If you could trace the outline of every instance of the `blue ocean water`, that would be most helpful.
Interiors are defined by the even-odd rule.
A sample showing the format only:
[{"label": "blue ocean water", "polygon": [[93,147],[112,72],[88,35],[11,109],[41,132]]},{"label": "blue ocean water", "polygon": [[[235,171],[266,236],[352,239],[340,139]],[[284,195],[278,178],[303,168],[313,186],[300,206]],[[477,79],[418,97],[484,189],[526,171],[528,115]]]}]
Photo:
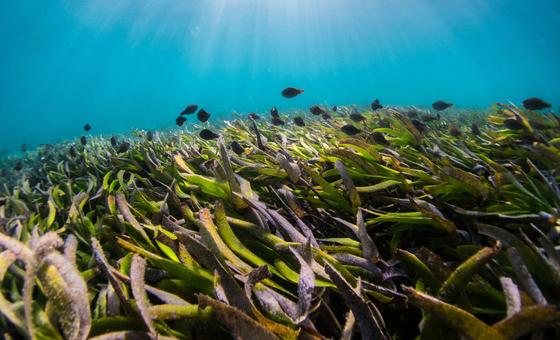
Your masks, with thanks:
[{"label": "blue ocean water", "polygon": [[[172,127],[178,114],[187,104],[197,103],[213,114],[212,121],[228,119],[233,111],[262,111],[276,105],[279,109],[304,108],[316,103],[341,104],[366,104],[379,97],[383,104],[406,105],[427,105],[437,99],[445,99],[460,107],[483,108],[495,102],[520,101],[531,96],[541,97],[557,107],[560,101],[560,1],[482,0],[145,0],[19,0],[0,2],[0,154],[17,151],[22,143],[33,146],[80,137],[84,123],[91,123],[93,134],[125,133],[134,128],[147,129]],[[305,89],[305,94],[290,100],[282,98],[279,93],[286,85]]]}]

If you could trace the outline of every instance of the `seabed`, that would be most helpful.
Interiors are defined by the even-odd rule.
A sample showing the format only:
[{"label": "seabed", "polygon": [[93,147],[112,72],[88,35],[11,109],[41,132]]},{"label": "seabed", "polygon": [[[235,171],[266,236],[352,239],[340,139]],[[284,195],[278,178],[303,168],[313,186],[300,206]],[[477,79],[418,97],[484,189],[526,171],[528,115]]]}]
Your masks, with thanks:
[{"label": "seabed", "polygon": [[[511,339],[530,334],[542,338],[560,338],[560,261],[558,233],[560,229],[560,118],[552,112],[535,112],[504,103],[482,111],[448,109],[433,121],[424,121],[427,111],[408,108],[359,109],[365,120],[357,122],[348,118],[355,108],[344,106],[324,117],[305,114],[305,127],[295,126],[292,118],[303,113],[279,114],[285,125],[272,125],[268,114],[255,121],[242,117],[218,127],[207,124],[164,132],[141,133],[119,138],[114,147],[109,138],[87,135],[84,146],[79,140],[43,147],[2,161],[0,208],[0,330],[5,338],[81,339],[166,338],[317,339],[325,338],[402,339]],[[208,128],[221,137],[206,141],[197,135],[200,129]],[[233,140],[242,147],[231,150]]]}]

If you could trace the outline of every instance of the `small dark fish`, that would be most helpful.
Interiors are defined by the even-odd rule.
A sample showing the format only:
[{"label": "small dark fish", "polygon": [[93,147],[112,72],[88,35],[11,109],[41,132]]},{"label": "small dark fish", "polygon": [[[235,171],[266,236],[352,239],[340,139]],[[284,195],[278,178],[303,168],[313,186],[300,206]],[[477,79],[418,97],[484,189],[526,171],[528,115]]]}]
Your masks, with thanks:
[{"label": "small dark fish", "polygon": [[375,99],[372,103],[371,105],[371,109],[374,111],[379,110],[377,109],[382,109],[383,107],[380,103],[379,99]]},{"label": "small dark fish", "polygon": [[146,135],[146,139],[149,141],[152,141],[154,136],[153,132],[152,131],[148,131]]},{"label": "small dark fish", "polygon": [[274,118],[280,118],[279,113],[276,107],[273,107],[270,111],[271,116]]},{"label": "small dark fish", "polygon": [[216,139],[220,136],[210,130],[206,129],[204,129],[200,131],[199,135],[202,139],[207,140],[211,140]]},{"label": "small dark fish", "polygon": [[110,140],[111,145],[114,147],[118,146],[117,145],[117,138],[114,136],[112,136]]},{"label": "small dark fish", "polygon": [[273,117],[271,121],[274,126],[278,126],[283,125],[285,124],[283,120],[277,117]]},{"label": "small dark fish", "polygon": [[87,140],[85,136],[81,136],[80,139],[81,144],[85,146],[87,144]]},{"label": "small dark fish", "polygon": [[198,107],[198,105],[193,104],[189,104],[181,113],[181,115],[190,114],[192,114],[197,111]]},{"label": "small dark fish", "polygon": [[289,88],[285,88],[281,93],[282,96],[286,98],[291,98],[295,97],[304,92],[304,90],[291,87],[287,87]]},{"label": "small dark fish", "polygon": [[260,118],[260,116],[255,113],[249,113],[248,116],[249,119],[252,120],[259,120]]},{"label": "small dark fish", "polygon": [[89,124],[85,124],[84,126],[84,130],[87,132],[89,132],[91,129],[91,125]]},{"label": "small dark fish", "polygon": [[422,133],[426,131],[427,130],[427,126],[423,123],[419,121],[416,119],[412,119],[411,121],[414,126],[418,131]]},{"label": "small dark fish", "polygon": [[310,107],[309,111],[314,115],[322,115],[326,113],[326,111],[317,105],[314,105]]},{"label": "small dark fish", "polygon": [[14,166],[14,170],[17,171],[18,171],[22,170],[23,166],[22,162],[17,162]]},{"label": "small dark fish", "polygon": [[230,144],[231,149],[237,154],[240,155],[244,152],[244,148],[241,145],[241,144],[236,141],[232,141]]},{"label": "small dark fish", "polygon": [[197,117],[199,121],[203,122],[207,122],[210,117],[210,113],[209,113],[203,109],[200,109],[197,114]]},{"label": "small dark fish", "polygon": [[24,154],[27,150],[27,143],[26,145],[25,143],[21,145],[21,150]]},{"label": "small dark fish", "polygon": [[538,98],[533,97],[527,99],[522,102],[524,108],[531,110],[540,110],[548,108],[552,107],[551,106],[550,104]]},{"label": "small dark fish", "polygon": [[477,124],[476,123],[472,123],[471,126],[471,132],[475,135],[480,135],[481,133],[481,132]]},{"label": "small dark fish", "polygon": [[439,100],[437,101],[436,101],[432,104],[432,108],[438,111],[442,111],[454,105],[451,103],[446,103],[445,101]]},{"label": "small dark fish", "polygon": [[182,116],[178,116],[180,117],[177,117],[175,121],[178,126],[182,126],[186,121],[186,118]]},{"label": "small dark fish", "polygon": [[301,117],[294,117],[293,120],[294,124],[300,127],[306,126],[305,125],[305,123],[303,118]]},{"label": "small dark fish", "polygon": [[69,147],[69,153],[71,157],[76,157],[77,154],[76,151],[75,147],[73,145]]},{"label": "small dark fish", "polygon": [[321,117],[325,120],[330,120],[332,118],[330,114],[326,113],[322,114]]},{"label": "small dark fish", "polygon": [[350,119],[355,122],[361,122],[366,120],[366,119],[362,114],[355,112],[353,114],[352,112],[349,116]]},{"label": "small dark fish", "polygon": [[130,147],[130,143],[126,142],[122,142],[119,147],[117,151],[119,153],[123,153],[128,151]]},{"label": "small dark fish", "polygon": [[414,118],[418,117],[418,112],[415,110],[410,110],[406,113],[409,118]]},{"label": "small dark fish", "polygon": [[462,132],[458,127],[454,125],[450,125],[448,129],[450,135],[455,136],[453,137],[458,137],[462,136],[463,133]]},{"label": "small dark fish", "polygon": [[341,131],[345,133],[345,134],[352,135],[352,136],[362,132],[363,131],[357,128],[353,125],[349,124],[345,125],[341,128]]},{"label": "small dark fish", "polygon": [[333,106],[331,110],[334,112],[337,112],[338,111],[338,107],[336,105],[334,106]]},{"label": "small dark fish", "polygon": [[382,145],[389,145],[389,142],[385,139],[384,135],[380,132],[373,132],[371,136],[374,141],[375,142]]},{"label": "small dark fish", "polygon": [[421,118],[424,122],[429,122],[437,120],[439,120],[438,116],[437,115],[425,114],[426,115],[422,115]]},{"label": "small dark fish", "polygon": [[521,122],[516,119],[512,118],[508,118],[504,120],[504,124],[508,129],[515,130],[520,130],[525,129],[525,126]]}]

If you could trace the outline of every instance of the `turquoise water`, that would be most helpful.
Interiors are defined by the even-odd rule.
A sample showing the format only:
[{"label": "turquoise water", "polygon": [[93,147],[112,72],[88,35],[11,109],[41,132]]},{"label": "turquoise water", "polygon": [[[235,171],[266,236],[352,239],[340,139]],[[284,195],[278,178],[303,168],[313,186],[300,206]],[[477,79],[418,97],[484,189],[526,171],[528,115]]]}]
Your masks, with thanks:
[{"label": "turquoise water", "polygon": [[[374,97],[389,105],[428,105],[436,99],[445,99],[460,107],[484,108],[495,102],[513,101],[517,103],[529,96],[540,96],[557,107],[560,101],[560,1],[476,0],[212,0],[198,1],[144,0],[44,1],[0,1],[0,153],[14,152],[23,142],[31,146],[80,137],[84,123],[90,123],[94,134],[126,133],[133,128],[147,129],[172,127],[178,114],[187,104],[196,103],[212,113],[211,122],[231,118],[231,112],[262,111],[276,105],[279,109],[304,108],[316,103],[341,104],[369,104]],[[304,94],[292,100],[282,98],[279,93],[286,85],[306,89]]]}]

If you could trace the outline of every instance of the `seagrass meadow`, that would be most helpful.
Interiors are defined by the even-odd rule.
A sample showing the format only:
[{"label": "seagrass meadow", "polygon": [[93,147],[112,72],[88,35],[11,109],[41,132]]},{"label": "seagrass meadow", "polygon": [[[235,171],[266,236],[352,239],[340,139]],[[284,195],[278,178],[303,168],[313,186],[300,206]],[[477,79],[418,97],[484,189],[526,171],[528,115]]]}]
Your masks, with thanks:
[{"label": "seagrass meadow", "polygon": [[420,122],[424,111],[390,106],[380,110],[358,109],[365,120],[357,122],[348,118],[355,108],[341,107],[328,119],[305,117],[305,126],[296,126],[290,118],[298,112],[280,114],[286,125],[273,126],[267,119],[255,120],[238,117],[219,127],[203,124],[220,136],[208,141],[197,136],[202,126],[123,137],[130,147],[120,149],[101,136],[89,137],[84,146],[78,140],[45,147],[2,161],[0,204],[0,327],[3,338],[64,339],[416,339],[560,339],[560,186],[560,118],[552,112],[539,113],[503,103],[482,111],[451,109],[432,121]]}]

